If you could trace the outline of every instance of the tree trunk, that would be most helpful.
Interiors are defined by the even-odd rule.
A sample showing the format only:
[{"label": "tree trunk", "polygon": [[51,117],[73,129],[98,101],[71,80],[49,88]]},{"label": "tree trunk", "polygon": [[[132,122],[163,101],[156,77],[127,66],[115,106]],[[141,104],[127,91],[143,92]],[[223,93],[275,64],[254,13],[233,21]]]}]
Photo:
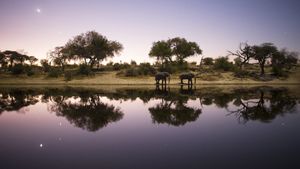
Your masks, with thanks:
[{"label": "tree trunk", "polygon": [[264,68],[264,64],[262,64],[264,63],[260,64],[261,72],[261,76],[265,74]]}]

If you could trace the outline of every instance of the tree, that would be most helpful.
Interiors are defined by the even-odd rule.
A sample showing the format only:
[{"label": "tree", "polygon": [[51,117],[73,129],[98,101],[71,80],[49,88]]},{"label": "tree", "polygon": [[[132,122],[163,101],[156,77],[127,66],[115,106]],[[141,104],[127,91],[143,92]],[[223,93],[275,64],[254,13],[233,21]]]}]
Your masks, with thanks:
[{"label": "tree", "polygon": [[258,46],[253,46],[252,48],[254,53],[253,58],[258,61],[261,71],[260,69],[260,74],[262,77],[265,73],[265,69],[264,71],[265,65],[267,60],[272,58],[272,57],[278,50],[276,46],[273,45],[275,44],[269,43],[264,43]]},{"label": "tree", "polygon": [[188,42],[185,38],[181,38],[177,37],[175,38],[167,40],[169,41],[167,42],[171,44],[172,53],[176,56],[176,61],[177,59],[178,63],[183,63],[184,59],[189,58],[187,57],[193,56],[198,54],[198,55],[202,54],[202,50],[201,50],[196,42]]},{"label": "tree", "polygon": [[213,58],[209,57],[205,57],[207,58],[203,58],[202,61],[204,65],[213,65],[214,63],[214,62]]},{"label": "tree", "polygon": [[8,51],[4,51],[3,53],[8,60],[10,64],[9,66],[12,67],[14,64],[18,63],[23,64],[25,61],[29,59],[29,56],[22,54],[18,53],[20,52],[15,51],[11,51],[7,50]]},{"label": "tree", "polygon": [[149,53],[149,56],[152,57],[156,57],[157,61],[162,61],[162,63],[167,64],[168,62],[172,62],[172,52],[170,43],[169,43],[165,41],[156,41],[158,42],[154,42]]},{"label": "tree", "polygon": [[290,52],[285,49],[281,49],[283,50],[277,52],[274,54],[273,55],[271,60],[272,62],[272,72],[276,75],[281,76],[283,75],[285,71],[289,71],[292,67],[297,65],[298,59],[298,53],[294,52]]},{"label": "tree", "polygon": [[229,56],[235,56],[239,59],[236,59],[237,62],[235,62],[239,68],[242,70],[243,69],[245,64],[247,64],[254,55],[254,52],[252,46],[248,45],[248,43],[247,42],[243,43],[240,43],[239,48],[236,52],[227,51],[229,52]]},{"label": "tree", "polygon": [[49,72],[49,71],[51,67],[47,59],[42,59],[40,62],[43,68],[44,73],[45,72]]},{"label": "tree", "polygon": [[7,58],[4,53],[0,52],[0,65],[1,69],[4,69],[4,72],[6,68],[8,63],[7,60]]},{"label": "tree", "polygon": [[36,62],[39,60],[37,58],[33,56],[29,56],[28,58],[28,62],[29,61],[31,66]]},{"label": "tree", "polygon": [[105,37],[94,31],[89,31],[89,32],[79,35],[75,37],[71,40],[64,46],[65,50],[65,51],[70,57],[72,60],[80,59],[84,60],[86,64],[89,64],[91,68],[97,63],[98,63],[102,62],[105,58],[112,57],[118,54],[123,50],[123,45],[116,41],[111,41],[109,40]]},{"label": "tree", "polygon": [[66,49],[62,46],[58,46],[60,47],[54,47],[56,48],[52,51],[50,51],[49,56],[50,59],[54,64],[55,65],[61,66],[63,72],[66,64],[67,64],[67,60],[69,59],[69,54],[68,56]]}]

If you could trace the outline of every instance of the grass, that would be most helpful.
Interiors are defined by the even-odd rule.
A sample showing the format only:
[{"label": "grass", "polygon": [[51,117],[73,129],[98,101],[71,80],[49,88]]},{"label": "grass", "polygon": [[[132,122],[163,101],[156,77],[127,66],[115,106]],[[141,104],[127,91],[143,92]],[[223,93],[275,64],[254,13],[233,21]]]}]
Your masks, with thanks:
[{"label": "grass", "polygon": [[[121,76],[117,75],[117,71],[111,71],[107,72],[103,72],[97,73],[93,76],[89,77],[83,76],[76,77],[70,81],[66,82],[64,77],[54,78],[50,78],[45,75],[37,75],[30,77],[24,75],[20,76],[16,76],[4,74],[0,74],[0,85],[62,85],[153,85],[155,82],[153,76],[147,76],[129,77]],[[247,78],[246,79],[242,79],[234,77],[232,72],[212,72],[200,74],[197,79],[197,85],[224,85],[239,84],[246,85],[277,84],[300,84],[300,68],[298,67],[294,69],[288,78],[276,79],[269,81],[258,81]],[[179,74],[172,74],[171,77],[170,85],[176,85],[180,83],[179,77],[178,79]]]}]

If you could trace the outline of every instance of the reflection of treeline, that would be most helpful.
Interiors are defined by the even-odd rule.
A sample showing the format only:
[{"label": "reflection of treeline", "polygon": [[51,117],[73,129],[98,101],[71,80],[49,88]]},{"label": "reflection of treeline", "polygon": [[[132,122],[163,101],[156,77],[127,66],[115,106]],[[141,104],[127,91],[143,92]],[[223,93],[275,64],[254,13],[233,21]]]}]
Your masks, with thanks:
[{"label": "reflection of treeline", "polygon": [[36,103],[39,101],[38,96],[38,94],[33,90],[25,90],[15,89],[17,90],[13,90],[0,92],[0,114],[4,111],[17,111],[24,107],[35,104]]},{"label": "reflection of treeline", "polygon": [[149,108],[149,111],[152,117],[154,123],[164,123],[176,126],[184,125],[188,122],[191,122],[197,120],[202,111],[202,110],[198,108],[190,107],[187,104],[187,100],[179,98],[180,99],[173,99],[169,101],[162,99],[161,103],[158,104],[153,107]]},{"label": "reflection of treeline", "polygon": [[[67,97],[63,98],[62,97],[58,98],[54,98],[54,103],[51,107],[51,110],[55,112],[59,116],[63,116],[71,123],[78,127],[85,129],[89,131],[96,131],[101,128],[112,122],[120,121],[123,117],[123,113],[117,108],[113,105],[101,102],[100,95],[81,95],[79,101],[75,102],[70,101]],[[73,98],[74,99],[77,97]]]},{"label": "reflection of treeline", "polygon": [[[115,90],[109,90],[63,87],[56,88],[42,88],[32,89],[0,88],[0,114],[4,111],[17,111],[23,107],[37,103],[39,100],[46,103],[52,103],[51,108],[57,115],[66,117],[73,125],[91,131],[95,131],[105,126],[110,123],[122,119],[123,113],[112,104],[102,102],[101,98],[105,97],[111,100],[135,100],[139,99],[146,103],[152,100],[159,100],[159,103],[148,109],[154,123],[166,123],[171,125],[180,126],[197,119],[203,110],[198,107],[201,105],[211,105],[226,109],[230,114],[234,114],[242,122],[246,122],[250,120],[258,120],[264,122],[269,122],[278,116],[287,113],[295,112],[296,106],[299,101],[298,95],[293,94],[286,88],[261,87],[243,88],[236,88],[225,90],[221,88],[206,87],[191,91],[187,91],[180,89],[173,89],[163,91],[145,88],[145,89],[120,88]],[[188,103],[189,100],[199,100],[199,106],[191,107]]]},{"label": "reflection of treeline", "polygon": [[[238,93],[241,93],[240,97],[235,97],[233,104],[238,107],[234,110],[227,110],[231,113],[236,115],[240,121],[244,123],[250,120],[258,120],[262,122],[269,122],[274,119],[279,115],[283,116],[284,114],[289,113],[295,113],[296,109],[297,101],[299,101],[299,98],[295,98],[291,97],[285,89],[261,88],[260,89],[244,91]],[[252,97],[248,95],[252,92]]]}]

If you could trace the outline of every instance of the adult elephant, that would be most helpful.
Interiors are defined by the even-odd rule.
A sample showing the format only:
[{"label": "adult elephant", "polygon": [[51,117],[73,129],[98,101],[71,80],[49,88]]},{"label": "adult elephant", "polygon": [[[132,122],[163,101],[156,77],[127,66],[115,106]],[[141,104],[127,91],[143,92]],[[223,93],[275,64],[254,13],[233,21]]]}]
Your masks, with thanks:
[{"label": "adult elephant", "polygon": [[180,77],[181,83],[181,84],[185,84],[183,82],[183,80],[188,80],[188,85],[193,85],[193,81],[192,81],[194,77],[195,82],[196,84],[196,78],[195,74],[188,72],[190,73],[184,73],[180,74],[179,79]]},{"label": "adult elephant", "polygon": [[155,78],[157,86],[161,80],[162,81],[162,85],[165,84],[165,86],[168,78],[168,85],[170,82],[170,74],[167,72],[158,72],[157,74],[156,72]]}]

